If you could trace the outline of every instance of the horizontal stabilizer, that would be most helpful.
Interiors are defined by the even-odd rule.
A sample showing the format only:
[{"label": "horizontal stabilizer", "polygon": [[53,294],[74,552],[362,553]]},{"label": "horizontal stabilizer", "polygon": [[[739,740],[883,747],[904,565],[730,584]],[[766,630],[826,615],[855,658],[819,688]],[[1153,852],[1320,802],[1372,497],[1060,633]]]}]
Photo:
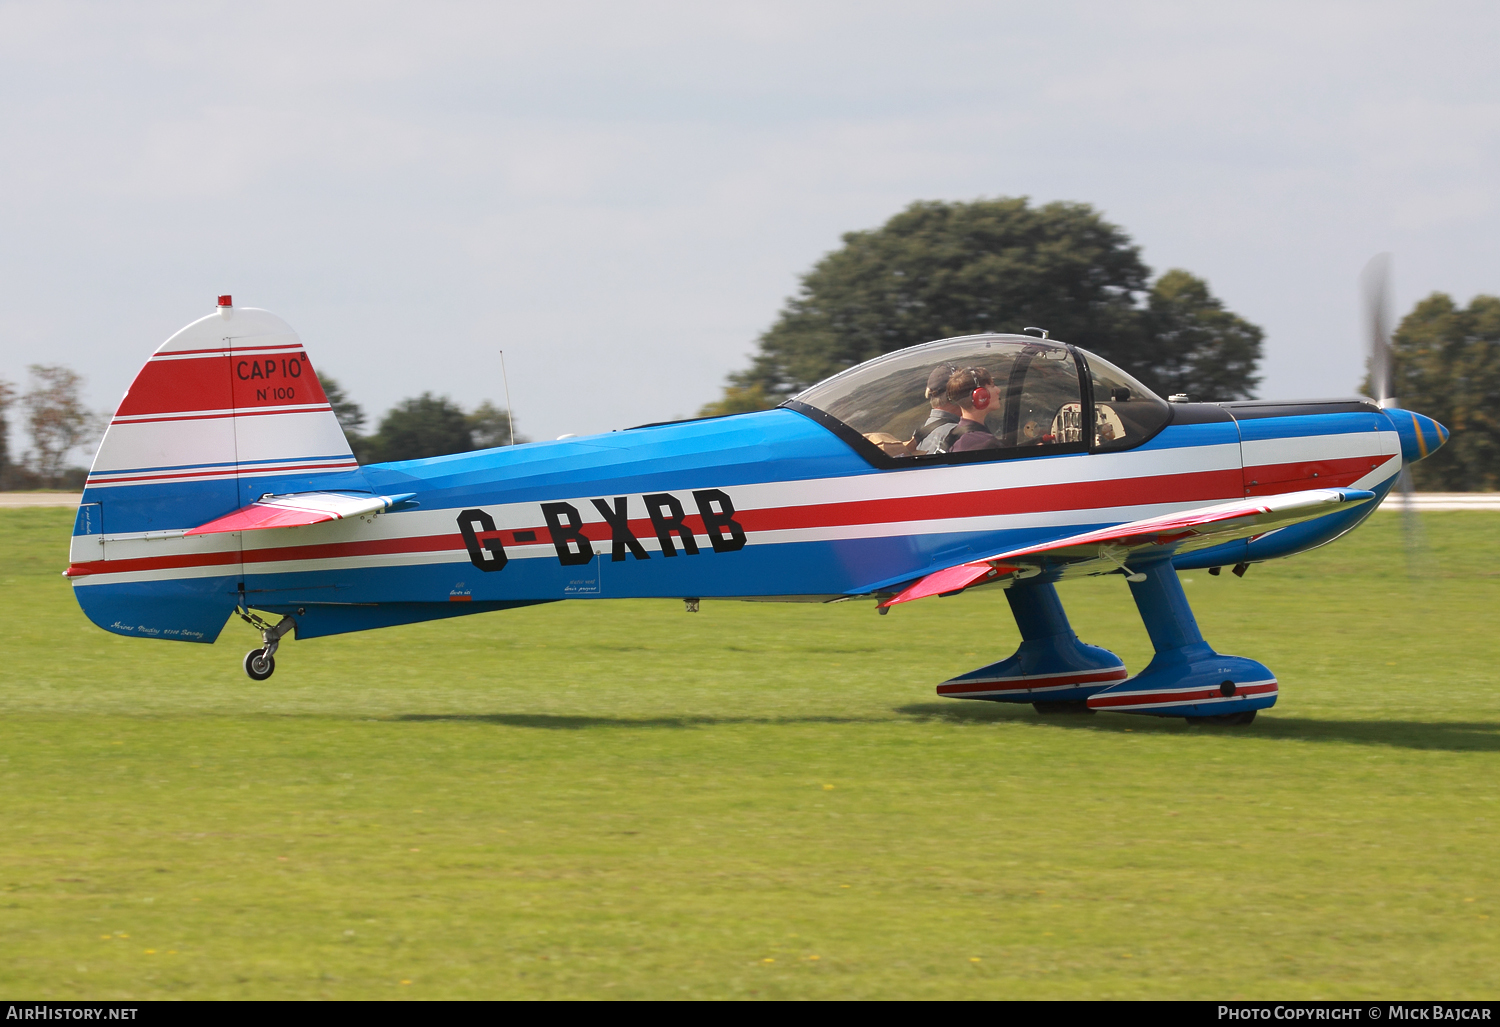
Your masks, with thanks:
[{"label": "horizontal stabilizer", "polygon": [[388,496],[326,492],[311,492],[277,496],[267,495],[250,505],[185,532],[187,536],[304,526],[367,514],[383,512],[399,505],[414,505],[409,502],[415,494],[411,493]]},{"label": "horizontal stabilizer", "polygon": [[1304,491],[1210,505],[1071,536],[1040,545],[999,553],[930,573],[882,605],[887,606],[936,595],[950,594],[1043,563],[1062,564],[1075,573],[1100,574],[1126,570],[1127,559],[1175,554],[1262,535],[1271,531],[1332,513],[1339,505],[1369,502],[1375,498],[1375,493],[1351,488]]}]

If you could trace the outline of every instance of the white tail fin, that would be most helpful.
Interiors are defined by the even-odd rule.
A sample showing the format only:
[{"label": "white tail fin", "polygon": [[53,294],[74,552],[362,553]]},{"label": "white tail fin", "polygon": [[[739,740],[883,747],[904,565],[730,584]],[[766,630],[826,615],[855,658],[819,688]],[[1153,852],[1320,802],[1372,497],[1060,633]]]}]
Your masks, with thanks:
[{"label": "white tail fin", "polygon": [[238,601],[243,579],[237,534],[183,540],[182,533],[256,502],[263,495],[335,490],[368,491],[343,433],[296,333],[280,317],[256,308],[234,308],[226,295],[215,313],[191,323],[162,344],[139,372],[112,419],[90,472],[74,534],[70,576],[83,609],[96,624],[118,633],[211,642]]},{"label": "white tail fin", "polygon": [[353,471],[358,466],[298,336],[284,320],[259,308],[234,308],[226,303],[215,313],[192,323],[164,342],[140,371],[112,419],[85,486],[113,506],[132,505],[130,492],[147,501],[170,494],[177,504],[178,524],[134,523],[135,518],[105,524],[107,533],[194,525],[252,502],[266,492],[285,493],[327,487],[328,474]]}]

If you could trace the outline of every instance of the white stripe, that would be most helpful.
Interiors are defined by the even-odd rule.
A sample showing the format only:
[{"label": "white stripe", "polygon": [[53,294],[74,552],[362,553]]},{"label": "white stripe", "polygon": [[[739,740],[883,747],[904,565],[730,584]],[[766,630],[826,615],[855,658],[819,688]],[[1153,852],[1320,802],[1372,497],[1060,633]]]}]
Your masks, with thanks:
[{"label": "white stripe", "polygon": [[[988,532],[1009,529],[1054,528],[1061,534],[1085,525],[1128,521],[1200,506],[1199,502],[1086,510],[907,521],[747,532],[747,546],[926,535],[956,532]],[[373,541],[455,534],[459,507],[378,516],[371,522],[330,522],[291,529],[268,529],[244,532],[245,552],[252,552],[354,541]],[[466,549],[437,552],[376,554],[308,560],[289,560],[260,565],[268,573],[467,562]],[[483,507],[494,517],[499,531],[538,530],[542,523],[538,502]],[[511,544],[506,547],[510,559],[556,559],[555,549],[548,543]],[[604,524],[591,504],[575,503],[585,524]],[[653,533],[637,538],[647,552],[660,553],[662,546]],[[677,495],[687,511],[696,510],[690,491]],[[596,553],[610,552],[609,540],[595,542]],[[645,517],[644,506],[631,510],[632,517]],[[709,548],[701,533],[696,536],[702,549]],[[160,548],[134,555],[162,555]],[[681,549],[681,541],[674,537],[674,546]]]},{"label": "white stripe", "polygon": [[307,472],[313,474],[356,468],[358,464],[351,458],[321,458],[307,457],[247,466],[230,466],[213,470],[206,469],[195,470],[188,468],[173,470],[148,468],[139,470],[107,472],[91,474],[87,481],[87,488],[112,487],[196,481],[208,482],[228,479],[265,476],[285,473],[288,469],[316,465],[318,469]]},{"label": "white stripe", "polygon": [[1373,461],[1382,459],[1391,452],[1385,448],[1387,437],[1395,441],[1399,451],[1399,436],[1394,432],[1372,432],[1301,436],[1277,439],[1245,441],[1241,443],[1246,471],[1253,471],[1255,467],[1301,462],[1311,462],[1368,457]]},{"label": "white stripe", "polygon": [[[1094,482],[1105,488],[1115,480],[1186,474],[1240,469],[1238,443],[1211,446],[947,466],[809,480],[722,486],[731,494],[737,513],[864,501],[931,497],[939,504],[945,495],[990,490]],[[1060,536],[1088,526],[1127,522],[1208,505],[1209,500],[902,521],[748,532],[748,544],[757,545],[930,535],[951,532],[991,532],[1009,529],[1054,529]],[[478,505],[493,517],[499,530],[536,529],[543,523],[538,503],[471,504],[377,516],[372,522],[334,522],[288,530],[246,533],[246,549],[252,551],[363,540],[382,540],[454,534],[458,511]],[[287,560],[258,566],[261,572],[392,566],[467,562],[467,553],[459,548],[445,553],[407,553],[311,560]],[[566,496],[588,525],[602,525],[604,521],[591,502],[592,494]],[[255,445],[275,453],[282,424],[298,415],[243,420],[276,423]],[[554,559],[552,545],[507,546],[512,559]],[[343,435],[331,413],[315,414],[337,444],[343,449]],[[671,492],[689,513],[697,512],[690,488]],[[630,495],[629,512],[632,519],[644,519],[647,512],[639,495]],[[238,476],[276,473],[275,465],[239,469]],[[648,552],[660,552],[661,545],[652,534],[638,539]],[[705,471],[702,487],[713,487],[712,471]],[[623,442],[600,447],[629,450]],[[606,552],[610,543],[602,540],[595,548]],[[1242,499],[1241,494],[1230,494],[1223,500]],[[944,563],[961,554],[946,553]],[[127,426],[137,431],[152,426]]]},{"label": "white stripe", "polygon": [[208,351],[196,353],[177,353],[169,352],[165,353],[159,352],[151,356],[150,362],[177,360],[210,359],[218,357],[226,357],[231,355],[231,350],[226,347],[221,349],[215,350],[204,347]]},{"label": "white stripe", "polygon": [[1401,467],[1401,459],[1399,455],[1387,459],[1378,467],[1351,484],[1350,488],[1365,490],[1374,490],[1399,474]]},{"label": "white stripe", "polygon": [[138,469],[168,465],[181,467],[225,464],[236,460],[263,467],[268,460],[283,463],[307,462],[308,455],[333,456],[352,461],[352,454],[335,415],[326,406],[307,410],[295,410],[262,417],[231,417],[184,421],[143,421],[111,424],[92,467],[92,474],[133,473]]},{"label": "white stripe", "polygon": [[240,576],[241,568],[238,562],[207,567],[162,569],[119,573],[100,573],[69,579],[75,588],[102,585],[122,584],[155,581],[167,581],[221,577]]},{"label": "white stripe", "polygon": [[994,677],[969,679],[955,678],[941,683],[940,687],[955,685],[983,685],[1031,681],[1039,682],[1055,678],[1105,674],[1116,674],[1124,671],[1124,666],[1111,668],[1107,667],[1087,670],[1074,670],[1049,674],[1027,675],[1017,675],[1006,677]]},{"label": "white stripe", "polygon": [[228,408],[197,410],[167,411],[157,413],[139,414],[122,416],[118,415],[112,419],[111,424],[126,424],[165,419],[183,418],[190,419],[207,419],[236,416],[266,416],[280,413],[303,412],[331,412],[331,406],[326,402],[276,406]]},{"label": "white stripe", "polygon": [[202,317],[177,332],[157,349],[156,356],[188,350],[210,349],[225,345],[231,346],[270,345],[301,346],[300,339],[290,325],[279,317],[263,309],[246,307],[235,307],[227,319],[217,312]]},{"label": "white stripe", "polygon": [[158,352],[149,358],[151,362],[182,360],[211,359],[238,356],[248,360],[260,356],[274,356],[306,353],[301,343],[281,345],[268,349],[261,349],[250,352],[243,348],[233,348],[233,342],[240,342],[255,345],[253,340],[231,340],[231,345],[222,347],[208,346],[201,347],[202,352]]},{"label": "white stripe", "polygon": [[1014,695],[1053,692],[1096,686],[1103,688],[1109,687],[1110,682],[1084,682],[1047,686],[1021,687],[1006,689],[997,689],[981,691],[948,692],[938,693],[941,697],[966,698],[989,695]]},{"label": "white stripe", "polygon": [[[1196,699],[1179,699],[1135,704],[1123,705],[1101,705],[1095,708],[1106,710],[1121,709],[1133,710],[1188,705],[1218,704],[1256,698],[1272,694],[1271,690],[1250,695],[1237,694],[1230,696],[1217,695]],[[1181,694],[1201,690],[1209,686],[1200,685],[1172,689],[1168,688],[1144,690],[1143,694],[1154,696]],[[1274,678],[1254,682],[1236,683],[1236,689],[1278,684]],[[1094,698],[1125,696],[1132,694],[1128,690],[1118,686],[1113,691],[1097,693]]]}]

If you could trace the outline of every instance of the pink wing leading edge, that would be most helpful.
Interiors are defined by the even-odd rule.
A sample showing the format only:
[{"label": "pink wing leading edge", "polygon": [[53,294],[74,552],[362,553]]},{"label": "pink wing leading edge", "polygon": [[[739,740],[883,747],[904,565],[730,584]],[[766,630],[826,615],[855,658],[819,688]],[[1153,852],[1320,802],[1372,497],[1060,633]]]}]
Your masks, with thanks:
[{"label": "pink wing leading edge", "polygon": [[1364,503],[1376,498],[1373,492],[1350,489],[1320,489],[1211,505],[1083,533],[1035,546],[1003,552],[930,573],[881,605],[885,607],[937,595],[949,594],[1011,574],[1022,566],[1039,564],[1042,557],[1051,557],[1065,563],[1099,563],[1098,569],[1087,573],[1111,573],[1124,568],[1125,560],[1146,550],[1169,553],[1193,550],[1265,534],[1276,529],[1325,515],[1334,505]]}]

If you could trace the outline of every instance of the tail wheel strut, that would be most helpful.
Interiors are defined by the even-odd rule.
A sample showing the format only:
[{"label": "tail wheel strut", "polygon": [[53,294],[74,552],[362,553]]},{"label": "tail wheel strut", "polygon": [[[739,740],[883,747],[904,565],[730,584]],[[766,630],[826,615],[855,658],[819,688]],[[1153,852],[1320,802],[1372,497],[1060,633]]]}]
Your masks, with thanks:
[{"label": "tail wheel strut", "polygon": [[243,607],[237,611],[242,619],[261,632],[264,645],[247,653],[243,662],[244,671],[252,680],[263,681],[271,677],[275,669],[274,655],[278,648],[280,638],[297,626],[293,617],[287,614],[274,626]]}]

